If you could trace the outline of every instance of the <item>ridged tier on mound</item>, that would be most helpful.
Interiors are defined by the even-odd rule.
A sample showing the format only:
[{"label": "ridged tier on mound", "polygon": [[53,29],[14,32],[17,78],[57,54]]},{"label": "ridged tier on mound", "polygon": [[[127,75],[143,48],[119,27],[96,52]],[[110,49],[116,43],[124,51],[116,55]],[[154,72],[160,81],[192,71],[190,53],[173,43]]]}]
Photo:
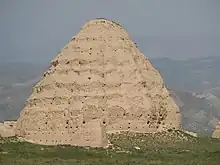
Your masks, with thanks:
[{"label": "ridged tier on mound", "polygon": [[168,91],[164,86],[163,81],[157,70],[155,70],[150,62],[136,47],[129,37],[128,33],[120,26],[108,20],[101,19],[90,21],[83,26],[80,31],[63,49],[51,63],[49,70],[45,73],[41,81],[35,86],[32,94],[28,100],[18,122],[16,131],[17,135],[36,143],[49,144],[67,144],[85,146],[104,146],[107,140],[105,134],[109,132],[125,131],[138,132],[155,132],[163,130],[167,128],[180,128],[180,116],[178,107],[171,98]]},{"label": "ridged tier on mound", "polygon": [[220,138],[220,122],[218,122],[216,126],[216,128],[212,135],[213,138]]}]

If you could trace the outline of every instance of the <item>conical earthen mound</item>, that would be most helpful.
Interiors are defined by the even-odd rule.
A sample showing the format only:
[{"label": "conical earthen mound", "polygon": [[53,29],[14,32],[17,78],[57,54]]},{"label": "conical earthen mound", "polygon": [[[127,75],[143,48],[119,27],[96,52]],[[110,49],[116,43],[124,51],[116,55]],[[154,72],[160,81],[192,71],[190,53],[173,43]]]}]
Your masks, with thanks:
[{"label": "conical earthen mound", "polygon": [[91,20],[83,26],[80,31],[63,49],[51,63],[52,65],[44,75],[41,81],[35,86],[32,94],[28,100],[17,123],[16,134],[21,137],[29,141],[36,143],[57,145],[55,144],[67,144],[83,146],[94,146],[101,147],[107,144],[106,133],[121,131],[125,131],[149,133],[157,132],[169,128],[180,129],[180,116],[178,107],[171,98],[168,91],[164,86],[163,81],[157,70],[155,70],[149,61],[136,47],[129,37],[128,33],[119,25],[104,19]]}]

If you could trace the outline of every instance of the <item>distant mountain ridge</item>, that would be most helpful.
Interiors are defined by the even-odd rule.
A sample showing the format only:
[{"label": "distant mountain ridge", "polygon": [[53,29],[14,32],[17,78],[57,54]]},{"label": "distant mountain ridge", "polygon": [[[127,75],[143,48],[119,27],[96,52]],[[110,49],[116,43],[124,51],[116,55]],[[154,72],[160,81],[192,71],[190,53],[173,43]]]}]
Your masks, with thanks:
[{"label": "distant mountain ridge", "polygon": [[203,57],[205,58],[200,58],[185,60],[175,60],[168,58],[159,58],[151,59],[151,60],[153,64],[160,72],[161,73],[168,88],[177,89],[182,91],[197,92],[202,92],[206,90],[218,87],[220,87],[220,76],[219,72],[220,68],[220,57]]}]

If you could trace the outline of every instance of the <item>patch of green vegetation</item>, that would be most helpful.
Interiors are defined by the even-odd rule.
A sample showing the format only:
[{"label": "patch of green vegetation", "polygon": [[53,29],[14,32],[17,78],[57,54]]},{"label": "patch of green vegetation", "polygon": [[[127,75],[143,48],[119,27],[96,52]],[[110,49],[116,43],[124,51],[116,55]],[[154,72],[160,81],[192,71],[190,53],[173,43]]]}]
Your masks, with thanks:
[{"label": "patch of green vegetation", "polygon": [[111,22],[113,23],[121,27],[122,27],[118,22],[114,21]]},{"label": "patch of green vegetation", "polygon": [[[71,164],[78,165],[76,164],[85,165],[157,165],[179,165],[177,164],[186,165],[219,165],[220,159],[220,140],[209,138],[194,138],[191,136],[178,131],[173,131],[175,134],[144,134],[133,134],[135,133],[115,134],[109,135],[109,138],[112,143],[112,147],[108,149],[92,148],[87,148],[67,146],[59,145],[61,146],[46,146],[33,144],[16,140],[16,138],[5,138],[0,139],[0,164],[5,165],[66,165]],[[161,137],[169,139],[168,141],[161,141]]]}]

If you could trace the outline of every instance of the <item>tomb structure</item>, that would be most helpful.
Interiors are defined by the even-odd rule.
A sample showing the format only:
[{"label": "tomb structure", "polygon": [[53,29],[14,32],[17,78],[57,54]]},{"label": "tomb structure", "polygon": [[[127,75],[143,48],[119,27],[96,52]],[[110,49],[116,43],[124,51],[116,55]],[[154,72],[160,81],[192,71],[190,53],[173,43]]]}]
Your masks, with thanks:
[{"label": "tomb structure", "polygon": [[52,62],[48,70],[44,74],[41,80],[34,86],[33,91],[18,119],[16,127],[16,135],[34,143],[51,145],[66,144],[81,146],[102,147],[107,146],[107,141],[106,134],[125,131],[144,133],[153,133],[169,129],[180,129],[180,113],[178,107],[170,96],[168,91],[164,85],[162,77],[147,58],[138,50],[136,45],[131,39],[129,35],[120,25],[105,19],[89,20],[71,40],[58,54]]}]

